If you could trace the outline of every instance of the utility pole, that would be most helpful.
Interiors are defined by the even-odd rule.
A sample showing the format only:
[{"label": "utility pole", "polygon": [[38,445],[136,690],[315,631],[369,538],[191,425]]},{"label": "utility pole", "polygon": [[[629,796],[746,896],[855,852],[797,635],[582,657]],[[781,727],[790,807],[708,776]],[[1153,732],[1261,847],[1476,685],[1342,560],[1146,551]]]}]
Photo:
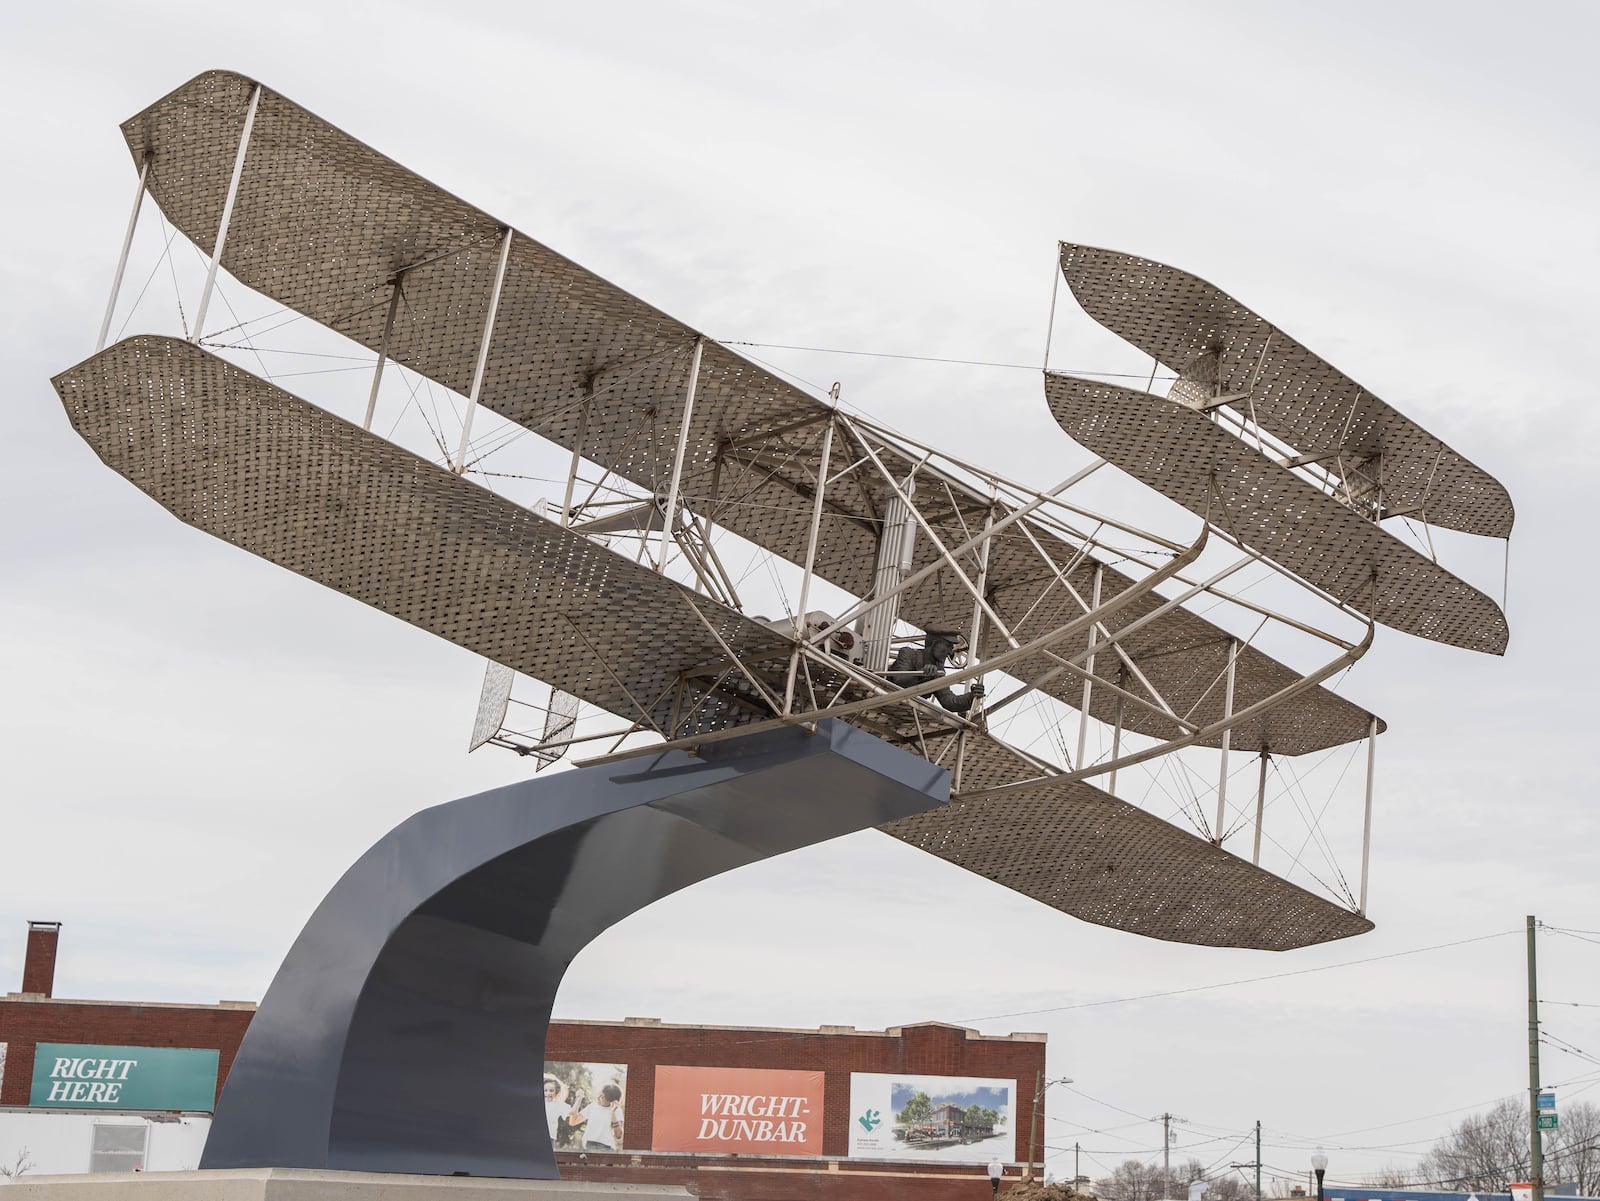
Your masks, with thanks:
[{"label": "utility pole", "polygon": [[[1174,1116],[1164,1111],[1162,1115],[1163,1129],[1163,1196],[1170,1196],[1172,1189],[1170,1167],[1170,1147],[1171,1139],[1170,1124]],[[1541,1197],[1534,1201],[1542,1201]]]},{"label": "utility pole", "polygon": [[[1036,1073],[1036,1088],[1030,1114],[1030,1131],[1027,1173],[1023,1179],[1031,1181],[1033,1174],[1034,1151],[1038,1120],[1038,1109],[1044,1089],[1042,1071]],[[1542,1201],[1541,1197],[1534,1201]]]},{"label": "utility pole", "polygon": [[1262,1167],[1260,1150],[1261,1124],[1259,1120],[1255,1123],[1255,1157],[1252,1163],[1230,1163],[1230,1168],[1236,1169],[1253,1168],[1255,1172],[1255,1189],[1256,1201],[1261,1201],[1261,1171]]},{"label": "utility pole", "polygon": [[1538,1099],[1540,1091],[1539,1060],[1539,1031],[1535,945],[1537,920],[1530,914],[1526,919],[1527,961],[1528,981],[1529,1109],[1530,1178],[1533,1201],[1544,1201],[1544,1187],[1542,1135],[1538,1127]]},{"label": "utility pole", "polygon": [[1078,1191],[1078,1183],[1081,1177],[1079,1162],[1080,1143],[1075,1142],[1074,1147],[1074,1178],[1072,1185],[1074,1193]]}]

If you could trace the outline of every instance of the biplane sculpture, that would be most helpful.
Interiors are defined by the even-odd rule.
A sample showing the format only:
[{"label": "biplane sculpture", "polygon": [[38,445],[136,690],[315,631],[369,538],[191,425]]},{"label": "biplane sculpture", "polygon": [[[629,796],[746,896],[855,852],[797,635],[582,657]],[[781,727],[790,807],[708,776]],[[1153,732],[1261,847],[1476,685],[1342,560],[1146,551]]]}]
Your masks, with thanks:
[{"label": "biplane sculpture", "polygon": [[[477,877],[488,842],[422,867],[430,843],[404,826],[371,853],[428,885],[359,920],[319,911],[269,991],[223,1095],[205,1166],[277,1165],[554,1176],[550,1149],[527,1146],[533,1075],[495,1080],[509,1123],[472,1148],[423,1137],[404,1081],[369,1071],[391,1039],[429,1039],[416,1015],[450,1008],[476,1050],[464,1072],[495,1074],[485,1048],[507,1029],[467,987],[440,994],[429,973],[464,973],[498,998],[522,989],[516,1019],[537,1026],[569,959],[596,930],[570,926],[571,863],[586,863],[583,839],[634,804],[665,806],[720,848],[699,870],[678,868],[640,886],[634,907],[715,870],[867,825],[1063,912],[1102,925],[1175,942],[1285,950],[1366,932],[1366,827],[1359,898],[1340,905],[1259,866],[1268,762],[1368,740],[1367,826],[1378,717],[1324,686],[1370,648],[1375,620],[1475,649],[1503,649],[1504,618],[1479,592],[1354,530],[1410,508],[1484,532],[1508,532],[1511,512],[1497,484],[1371,401],[1330,441],[1293,425],[1308,351],[1259,329],[1163,326],[1148,347],[1219,411],[1244,393],[1263,427],[1301,436],[1326,465],[1337,519],[1309,502],[1269,499],[1211,421],[1168,435],[1145,398],[1050,374],[1046,397],[1066,430],[1103,457],[1045,492],[1020,484],[824,402],[451,195],[253,80],[209,71],[122,125],[145,194],[211,263],[190,338],[138,334],[105,348],[117,284],[96,354],[54,380],[73,425],[105,462],[186,523],[484,656],[489,667],[473,745],[504,744],[549,763],[573,746],[620,740],[552,781],[552,796],[595,795],[534,835],[519,807],[545,803],[534,784],[441,808],[464,814],[506,807],[505,852],[551,837],[515,871]],[[259,294],[352,340],[377,357],[364,424],[347,421],[206,349],[205,312],[219,268]],[[539,513],[475,482],[479,408],[559,445],[571,457],[561,504]],[[1118,771],[1193,747],[1220,751],[1216,820],[1197,836],[1113,795]],[[457,449],[433,462],[370,431],[380,380],[389,364],[466,398]],[[615,800],[607,782],[733,771],[747,753],[795,763],[757,820],[718,801]],[[1073,490],[1109,460],[1169,493],[1200,519],[1187,542],[1153,534],[1076,503]],[[1227,591],[1230,575],[1273,560],[1316,601],[1363,628],[1353,640]],[[1185,606],[1197,598],[1297,631],[1327,648],[1322,663],[1295,669]],[[310,1007],[346,920],[366,931],[316,1046],[288,1048],[293,1023],[268,1012]],[[1024,701],[1076,711],[1077,742],[1046,758],[1001,737],[998,717]],[[733,547],[772,557],[794,584],[780,619],[756,614],[726,560]],[[1251,859],[1229,851],[1228,761],[1242,751],[1260,757]],[[873,772],[858,801],[805,816],[806,792],[840,756]],[[505,699],[518,676],[548,685],[550,715],[538,737],[504,729]],[[632,837],[594,861],[650,877],[665,851]],[[1204,456],[1177,484],[1139,464],[1143,421],[1169,462]],[[282,1104],[305,1106],[294,1144],[265,1144],[254,1129]],[[1112,282],[1095,317],[1121,323],[1149,302]],[[493,965],[508,939],[544,959],[513,983]],[[1063,271],[1080,299],[1091,295],[1090,253],[1064,247]],[[1214,530],[1243,553],[1218,571],[1198,567]],[[854,598],[841,612],[811,607],[823,587]],[[1112,729],[1109,752],[1090,754],[1088,723]],[[601,734],[583,731],[579,705],[611,721]],[[436,1042],[418,1052],[434,1071],[448,1071]],[[349,880],[328,898],[373,895]]]}]

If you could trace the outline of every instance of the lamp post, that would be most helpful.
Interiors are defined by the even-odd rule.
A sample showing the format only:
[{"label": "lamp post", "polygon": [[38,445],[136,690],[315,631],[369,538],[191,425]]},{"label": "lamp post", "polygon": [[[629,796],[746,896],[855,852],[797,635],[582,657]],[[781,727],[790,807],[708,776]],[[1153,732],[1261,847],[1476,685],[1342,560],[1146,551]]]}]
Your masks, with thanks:
[{"label": "lamp post", "polygon": [[1070,1078],[1061,1078],[1044,1082],[1041,1072],[1036,1074],[1036,1089],[1031,1110],[1030,1132],[1027,1171],[1023,1180],[1032,1180],[1034,1166],[1039,1106],[1046,1090],[1055,1084],[1069,1084],[1075,1082]]},{"label": "lamp post", "polygon": [[1311,1165],[1316,1179],[1316,1201],[1325,1201],[1324,1190],[1324,1179],[1328,1161],[1327,1156],[1320,1151],[1311,1156]]}]

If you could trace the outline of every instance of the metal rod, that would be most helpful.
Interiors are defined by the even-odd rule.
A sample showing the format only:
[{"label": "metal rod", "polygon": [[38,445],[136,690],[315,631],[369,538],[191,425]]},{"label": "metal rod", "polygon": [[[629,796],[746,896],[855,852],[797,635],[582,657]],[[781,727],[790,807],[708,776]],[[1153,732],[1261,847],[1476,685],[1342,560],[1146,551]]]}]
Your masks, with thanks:
[{"label": "metal rod", "polygon": [[[1231,720],[1216,722],[1178,738],[1130,755],[1120,762],[1114,761],[1051,776],[1024,780],[962,794],[960,799],[971,800],[1025,791],[1047,784],[1067,783],[1096,776],[1122,767],[1135,765],[1195,744],[1282,704],[1356,662],[1369,650],[1375,633],[1376,623],[1369,619],[1365,636],[1361,642],[1314,671],[1234,714]],[[1117,636],[1122,637],[1132,626],[1117,631]]]},{"label": "metal rod", "polygon": [[241,179],[249,142],[262,90],[259,83],[252,89],[233,170],[219,223],[219,228],[196,315],[195,323],[190,341],[196,344],[200,342],[205,318],[219,265],[222,258],[227,234]]},{"label": "metal rod", "polygon": [[823,501],[835,427],[831,420],[824,428],[816,488],[798,601],[798,611],[796,617],[797,643],[790,657],[782,711],[787,716],[792,710],[795,682],[800,656],[800,647],[806,635],[806,614],[823,509]]},{"label": "metal rod", "polygon": [[1052,288],[1045,346],[1043,360],[1043,370],[1049,371],[1049,360],[1054,329],[1057,300],[1062,273],[1060,260],[1062,243],[1058,240],[1052,264]]},{"label": "metal rod", "polygon": [[[1108,602],[1103,610],[1090,613],[1050,631],[1029,643],[1002,653],[978,668],[971,667],[905,687],[884,691],[875,696],[818,710],[675,740],[615,756],[625,758],[718,741],[781,725],[810,724],[825,718],[840,717],[914,699],[953,684],[962,683],[986,670],[1004,670],[1013,662],[1038,654],[1053,644],[1083,632],[1091,624],[1140,599],[1200,556],[1206,546],[1211,527],[1203,522],[1198,539],[1172,561]],[[1155,609],[1116,631],[1110,640],[1114,641],[1129,635],[1181,604],[1197,589],[1158,604]],[[727,653],[729,662],[739,666],[737,657],[684,593],[685,600]],[[1051,766],[1011,746],[1006,749],[1044,770]],[[1287,698],[1280,693],[1253,707],[1246,715]],[[831,664],[836,670],[856,674],[853,665],[835,658]],[[1252,560],[1247,559],[1215,574],[1213,581],[1232,573]],[[940,713],[952,725],[970,725],[961,717]],[[1215,731],[1210,729],[1195,733],[1183,745]],[[980,796],[1018,786],[1010,785],[974,794]],[[860,672],[864,680],[881,689],[882,685]],[[586,766],[601,759],[578,761],[576,766]],[[1020,783],[1031,788],[1039,781],[1029,780]],[[1052,777],[1056,779],[1074,779],[1077,775]],[[808,647],[807,653],[823,657]],[[741,666],[740,670],[749,678],[751,674]],[[1291,685],[1289,695],[1298,689]]]},{"label": "metal rod", "polygon": [[105,346],[129,255],[137,221],[144,197],[148,172],[154,155],[148,151],[142,157],[136,193],[115,271],[110,294],[95,348],[95,353],[99,353]]},{"label": "metal rod", "polygon": [[640,704],[633,694],[610,667],[600,652],[570,617],[562,614],[562,618],[594,656],[606,673],[641,714],[646,724],[652,729],[660,733],[660,727],[645,707]]},{"label": "metal rod", "polygon": [[[1145,689],[1161,711],[1181,725],[1189,725],[1178,717],[1161,693],[1120,645],[1114,645],[1114,651],[1127,673],[1131,673],[1136,681]],[[1052,562],[1030,530],[1025,524],[1020,529],[1055,575],[1057,583],[1066,590],[1086,613],[1091,609],[1071,583],[1067,573]],[[1102,624],[1099,631],[1109,637],[1109,633]],[[1104,566],[1096,562],[1096,571],[1102,571]],[[1173,579],[1182,580],[1181,573]],[[1074,555],[1074,564],[1080,556]],[[1058,663],[1063,661],[1053,656]]]},{"label": "metal rod", "polygon": [[374,417],[381,379],[388,354],[391,336],[401,294],[400,276],[394,280],[381,340],[379,352],[371,386],[362,429],[370,431]]},{"label": "metal rod", "polygon": [[[911,517],[929,539],[938,555],[954,574],[957,580],[974,599],[980,611],[987,614],[995,626],[1009,641],[1010,637],[1008,626],[988,603],[934,529],[912,502],[909,495],[895,480],[893,475],[870,448],[864,447],[884,481],[907,508]],[[993,523],[986,526],[983,533],[969,538],[964,545],[980,544],[992,538]]]},{"label": "metal rod", "polygon": [[[992,545],[992,529],[994,522],[994,510],[992,506],[985,520],[984,540],[980,545],[976,596],[981,598],[987,590],[990,549]],[[969,667],[980,664],[979,646],[982,633],[983,605],[975,602],[967,638],[967,660]],[[975,697],[969,713],[975,722],[980,719],[983,709],[983,698]],[[980,674],[974,682],[979,685],[984,681]]]},{"label": "metal rod", "polygon": [[1117,764],[1120,757],[1120,749],[1124,718],[1125,701],[1118,697],[1113,734],[1111,766],[1107,787],[1107,793],[1115,798],[1116,792]]},{"label": "metal rod", "polygon": [[1260,773],[1259,773],[1254,844],[1252,863],[1259,867],[1263,834],[1264,814],[1264,801],[1270,755],[1268,750],[1264,745],[1260,752]]},{"label": "metal rod", "polygon": [[590,413],[594,400],[593,382],[580,413],[579,425],[573,449],[564,495],[560,523],[563,527],[570,526],[572,503]]},{"label": "metal rod", "polygon": [[461,437],[453,470],[458,474],[464,472],[472,425],[484,378],[492,335],[503,288],[514,232],[508,225],[502,232],[500,254],[475,366],[467,408],[463,420]]},{"label": "metal rod", "polygon": [[[1224,840],[1229,753],[1231,744],[1231,726],[1223,731],[1221,741],[1217,812],[1214,845],[1221,846]],[[1231,717],[1234,702],[1235,670],[1239,647],[1238,639],[1229,639],[1223,711],[1224,719]]]},{"label": "metal rod", "polygon": [[[1033,501],[1012,511],[984,531],[949,552],[953,556],[965,553],[986,538],[991,538],[1052,498],[1055,494],[1072,486],[1104,464],[1104,460],[1098,460],[1095,464],[1067,478],[1048,492],[1037,495]],[[880,604],[891,595],[897,595],[918,584],[943,568],[943,562],[934,562],[907,577],[889,594],[878,596],[859,602],[838,619],[839,624],[848,623],[866,611]],[[840,419],[848,426],[854,423],[854,419],[846,418],[841,414]]]},{"label": "metal rod", "polygon": [[[1084,678],[1081,702],[1076,758],[1072,766],[1076,768],[1083,765],[1086,752],[1087,725],[1090,715],[1098,622],[1090,627],[1088,638],[1088,654],[1084,664],[1088,673]],[[1100,607],[1104,567],[1097,562],[1094,569],[1091,609],[1096,610]]]},{"label": "metal rod", "polygon": [[665,572],[669,542],[673,537],[673,527],[682,475],[683,464],[690,430],[705,340],[700,336],[695,342],[685,394],[683,413],[670,478],[656,568],[658,572]]},{"label": "metal rod", "polygon": [[1369,716],[1368,750],[1363,829],[1359,912],[1366,914],[1367,904],[1375,766],[1375,749],[1377,733],[1377,716]]}]

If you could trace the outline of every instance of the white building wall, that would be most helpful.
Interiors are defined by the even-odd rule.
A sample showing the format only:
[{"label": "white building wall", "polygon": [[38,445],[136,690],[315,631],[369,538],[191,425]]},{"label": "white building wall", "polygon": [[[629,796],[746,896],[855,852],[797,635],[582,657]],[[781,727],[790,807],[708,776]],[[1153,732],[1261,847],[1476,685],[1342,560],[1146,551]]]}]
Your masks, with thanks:
[{"label": "white building wall", "polygon": [[[160,1120],[133,1113],[0,1109],[0,1169],[15,1170],[21,1163],[32,1162],[25,1174],[29,1177],[89,1172],[94,1125],[98,1124],[147,1126],[147,1160],[142,1169],[152,1171],[196,1170],[212,1122],[208,1115],[165,1116]],[[0,1177],[0,1187],[8,1181]]]}]

